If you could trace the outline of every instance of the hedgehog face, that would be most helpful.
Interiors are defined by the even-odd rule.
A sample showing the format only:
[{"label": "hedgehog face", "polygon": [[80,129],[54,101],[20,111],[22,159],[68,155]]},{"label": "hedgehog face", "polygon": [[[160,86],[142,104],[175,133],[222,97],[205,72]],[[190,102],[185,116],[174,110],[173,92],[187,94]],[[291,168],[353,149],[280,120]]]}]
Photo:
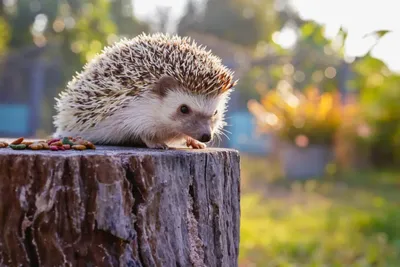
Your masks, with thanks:
[{"label": "hedgehog face", "polygon": [[170,90],[167,95],[163,98],[161,106],[160,112],[169,126],[180,134],[192,137],[192,138],[205,143],[209,142],[213,139],[214,135],[220,131],[224,124],[223,120],[226,106],[226,102],[228,97],[228,93],[216,96],[204,96],[191,94],[183,90]]}]

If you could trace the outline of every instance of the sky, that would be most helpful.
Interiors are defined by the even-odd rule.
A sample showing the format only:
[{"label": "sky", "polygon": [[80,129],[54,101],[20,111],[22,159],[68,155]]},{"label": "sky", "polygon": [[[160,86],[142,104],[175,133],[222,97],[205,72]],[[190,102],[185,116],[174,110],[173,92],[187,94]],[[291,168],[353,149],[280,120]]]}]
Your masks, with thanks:
[{"label": "sky", "polygon": [[[326,26],[327,32],[327,36],[332,37],[335,35],[341,26],[348,30],[348,39],[345,46],[346,53],[349,58],[364,55],[374,42],[374,37],[362,38],[367,34],[373,31],[384,29],[394,30],[394,33],[389,33],[383,37],[372,51],[372,55],[384,61],[392,71],[400,72],[400,0],[291,0],[292,5],[298,10],[300,16],[304,19],[308,19],[313,20]],[[139,17],[143,19],[153,19],[156,6],[171,7],[172,18],[176,21],[181,15],[185,8],[186,0],[133,0],[135,13]],[[283,46],[290,47],[295,40],[295,35],[289,31],[284,31],[274,39]]]}]

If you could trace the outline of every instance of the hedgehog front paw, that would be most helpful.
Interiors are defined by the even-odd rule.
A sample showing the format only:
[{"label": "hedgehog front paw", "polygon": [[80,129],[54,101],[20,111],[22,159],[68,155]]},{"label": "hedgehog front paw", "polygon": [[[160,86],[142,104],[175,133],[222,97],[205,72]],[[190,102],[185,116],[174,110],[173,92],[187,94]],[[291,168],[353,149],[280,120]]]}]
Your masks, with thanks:
[{"label": "hedgehog front paw", "polygon": [[155,143],[153,148],[156,149],[160,149],[165,150],[169,149],[169,146],[165,144],[161,143],[157,143],[156,145]]},{"label": "hedgehog front paw", "polygon": [[148,148],[154,149],[158,149],[165,150],[169,149],[168,145],[167,145],[163,143],[155,143],[147,145]]},{"label": "hedgehog front paw", "polygon": [[169,149],[168,145],[164,144],[166,143],[161,143],[153,142],[145,140],[144,142],[147,147],[151,149],[160,149],[165,150]]},{"label": "hedgehog front paw", "polygon": [[187,138],[187,142],[186,143],[187,147],[191,147],[190,146],[194,149],[205,149],[207,147],[206,144],[203,143],[196,140],[192,138]]}]

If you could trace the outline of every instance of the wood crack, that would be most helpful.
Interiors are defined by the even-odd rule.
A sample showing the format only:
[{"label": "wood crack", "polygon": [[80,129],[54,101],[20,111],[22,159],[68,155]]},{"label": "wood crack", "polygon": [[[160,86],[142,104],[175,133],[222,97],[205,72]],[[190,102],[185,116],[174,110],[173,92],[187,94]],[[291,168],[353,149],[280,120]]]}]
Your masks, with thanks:
[{"label": "wood crack", "polygon": [[143,202],[144,204],[144,198],[141,192],[137,182],[135,180],[135,176],[134,172],[129,165],[130,164],[124,164],[125,174],[126,179],[131,183],[132,187],[131,191],[134,199],[134,201],[132,209],[132,213],[134,217],[133,219],[135,220],[133,224],[136,235],[133,239],[136,240],[137,244],[137,249],[136,253],[138,257],[138,261],[132,262],[132,266],[143,266],[144,260],[144,259],[141,252],[141,246],[140,241],[142,234],[142,232],[138,224],[137,217],[138,219],[138,211],[139,207]]},{"label": "wood crack", "polygon": [[198,215],[196,219],[195,212],[195,204],[194,206],[195,201],[193,185],[192,183],[189,187],[188,193],[187,212],[187,225],[189,233],[190,252],[189,256],[191,262],[194,267],[202,267],[206,266],[204,262],[204,256],[203,243],[199,236],[198,225]]}]

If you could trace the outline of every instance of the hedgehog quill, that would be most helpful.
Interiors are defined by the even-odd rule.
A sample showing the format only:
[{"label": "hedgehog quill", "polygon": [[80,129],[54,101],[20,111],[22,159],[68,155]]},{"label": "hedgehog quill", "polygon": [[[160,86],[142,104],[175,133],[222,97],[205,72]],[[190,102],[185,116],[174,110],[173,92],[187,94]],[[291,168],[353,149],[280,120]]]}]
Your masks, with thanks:
[{"label": "hedgehog quill", "polygon": [[67,85],[66,89],[56,99],[56,113],[54,123],[56,130],[54,137],[63,136],[80,136],[99,145],[118,145],[141,146],[157,149],[167,149],[175,144],[184,144],[195,149],[201,149],[223,131],[226,123],[224,118],[229,97],[237,81],[233,81],[233,72],[223,65],[220,58],[187,37],[159,33],[150,35],[142,34],[132,39],[124,39],[111,46],[104,48],[102,52],[84,66],[82,72],[78,73]]}]

